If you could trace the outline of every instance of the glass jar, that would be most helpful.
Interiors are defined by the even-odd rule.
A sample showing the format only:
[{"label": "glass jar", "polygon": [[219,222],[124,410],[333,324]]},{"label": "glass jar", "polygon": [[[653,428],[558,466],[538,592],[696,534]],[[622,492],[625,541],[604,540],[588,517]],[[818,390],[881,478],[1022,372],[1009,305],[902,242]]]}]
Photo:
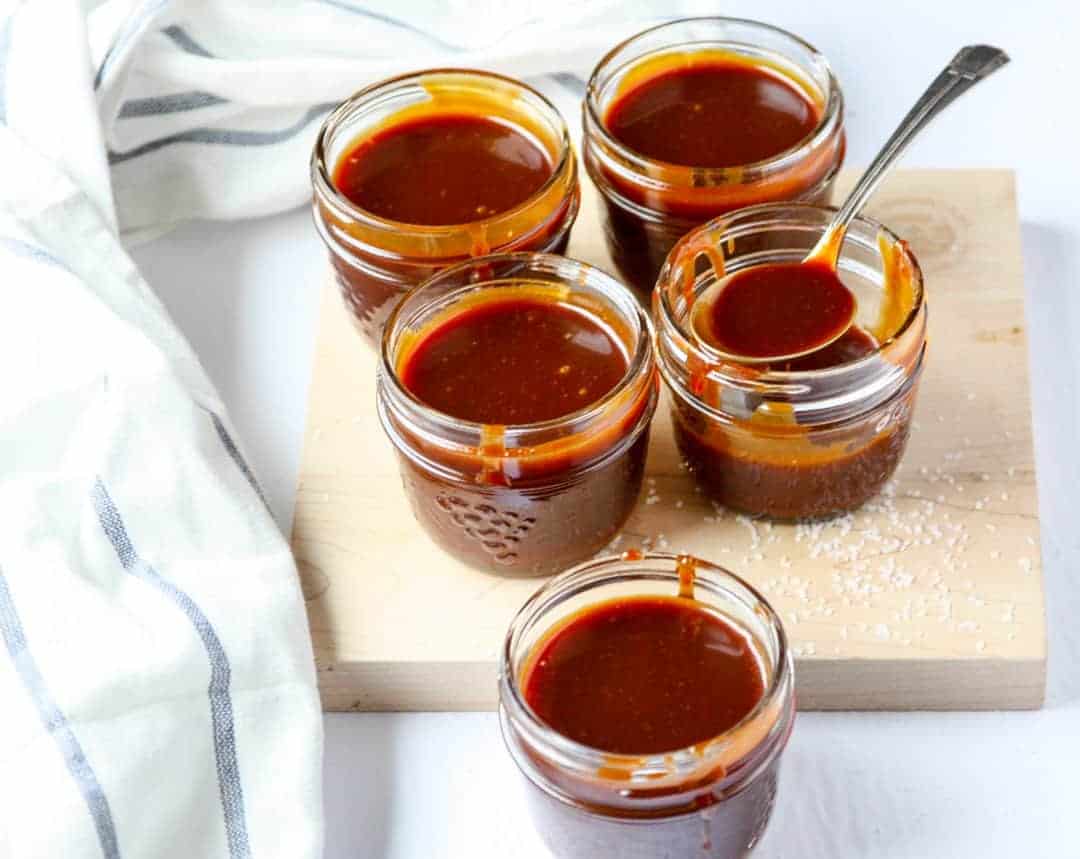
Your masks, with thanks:
[{"label": "glass jar", "polygon": [[[611,257],[623,277],[647,300],[665,258],[678,239],[692,229],[721,214],[751,205],[787,199],[826,204],[845,152],[842,93],[825,57],[803,40],[780,29],[754,21],[717,17],[680,20],[649,29],[619,44],[600,61],[589,81],[583,111],[585,167],[605,203],[605,235]],[[715,58],[717,54],[733,55],[780,74],[816,105],[821,115],[815,130],[794,147],[764,160],[736,167],[684,166],[654,160],[632,150],[609,133],[605,124],[607,114],[619,97],[655,75]]]},{"label": "glass jar", "polygon": [[[611,276],[585,263],[547,254],[506,254],[478,258],[442,272],[407,294],[391,316],[384,332],[377,386],[377,408],[382,425],[398,453],[404,487],[417,520],[440,547],[467,565],[495,572],[525,575],[548,574],[588,558],[608,543],[627,520],[642,486],[650,423],[656,407],[659,386],[652,349],[650,320],[628,290]],[[518,287],[527,283],[534,297],[578,307],[603,320],[611,334],[619,338],[629,359],[624,377],[598,401],[565,416],[538,423],[494,426],[461,420],[428,407],[409,392],[401,382],[400,367],[409,345],[434,320],[495,290]]]},{"label": "glass jar", "polygon": [[[363,335],[377,348],[384,322],[404,293],[442,269],[472,257],[494,252],[525,251],[564,252],[580,204],[576,162],[564,119],[544,96],[521,82],[492,73],[473,70],[442,69],[409,74],[369,86],[343,103],[326,118],[316,140],[311,161],[314,222],[329,251],[338,286]],[[336,164],[359,139],[406,121],[447,114],[475,115],[509,124],[546,152],[554,169],[542,187],[518,206],[467,224],[436,226],[402,223],[382,218],[355,205],[336,188],[332,178]]]},{"label": "glass jar", "polygon": [[718,566],[693,558],[692,600],[743,634],[755,651],[764,674],[764,695],[754,709],[729,731],[693,747],[647,756],[613,754],[588,747],[555,732],[535,715],[525,699],[523,671],[532,652],[559,622],[594,604],[618,597],[687,594],[684,570],[687,559],[668,554],[626,553],[620,557],[594,560],[549,581],[522,607],[510,626],[501,656],[499,678],[500,722],[506,746],[525,779],[528,803],[538,832],[554,856],[564,859],[649,859],[667,856],[699,856],[708,859],[734,859],[745,856],[759,840],[768,822],[775,799],[780,758],[792,729],[795,712],[793,666],[780,619],[764,598],[747,582]]},{"label": "glass jar", "polygon": [[751,265],[802,260],[822,235],[836,210],[801,204],[767,204],[726,215],[687,235],[673,250],[660,275],[653,298],[659,368],[670,392],[675,439],[681,454],[703,490],[715,501],[739,511],[781,519],[826,516],[854,509],[877,493],[893,475],[905,449],[919,380],[925,358],[927,313],[921,271],[908,245],[874,220],[858,217],[848,228],[837,272],[859,301],[856,323],[873,336],[878,348],[861,358],[821,369],[790,370],[725,362],[689,334],[688,319],[695,300],[717,280],[716,264],[729,275]]}]

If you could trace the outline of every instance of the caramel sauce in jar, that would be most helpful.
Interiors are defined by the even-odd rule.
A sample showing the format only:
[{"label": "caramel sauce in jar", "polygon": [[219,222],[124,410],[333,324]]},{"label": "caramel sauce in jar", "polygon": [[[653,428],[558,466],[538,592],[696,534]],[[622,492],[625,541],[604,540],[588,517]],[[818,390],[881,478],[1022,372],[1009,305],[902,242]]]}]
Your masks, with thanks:
[{"label": "caramel sauce in jar", "polygon": [[362,335],[377,348],[386,320],[405,292],[449,266],[492,252],[530,251],[563,253],[580,204],[576,163],[565,122],[548,100],[525,84],[499,75],[473,70],[440,69],[409,74],[367,87],[340,105],[325,120],[314,146],[311,163],[314,223],[328,249],[336,281]]},{"label": "caramel sauce in jar", "polygon": [[780,620],[761,595],[736,576],[699,558],[632,551],[588,562],[548,582],[521,608],[507,634],[500,666],[500,721],[506,746],[522,774],[533,823],[552,854],[560,859],[653,859],[658,856],[699,856],[705,859],[738,859],[747,855],[763,834],[776,797],[780,760],[795,718],[792,666]]},{"label": "caramel sauce in jar", "polygon": [[[699,485],[713,500],[738,511],[779,519],[822,517],[853,510],[878,493],[895,472],[906,446],[926,349],[926,309],[921,271],[908,246],[882,226],[867,219],[857,219],[849,229],[837,273],[855,295],[858,311],[853,327],[828,347],[782,364],[741,364],[715,353],[688,323],[695,303],[718,280],[753,265],[799,262],[816,242],[833,214],[831,209],[797,204],[771,204],[745,209],[720,218],[688,236],[673,250],[658,282],[653,304],[658,333],[658,362],[671,397],[671,413],[677,446]],[[719,273],[701,247],[706,245],[724,257]]]},{"label": "caramel sauce in jar", "polygon": [[418,521],[440,548],[472,567],[509,575],[543,575],[582,561],[606,545],[627,519],[641,491],[650,424],[659,392],[648,318],[624,285],[595,268],[551,254],[490,255],[446,270],[408,294],[391,317],[383,341],[376,400],[381,422],[397,453],[405,490]]},{"label": "caramel sauce in jar", "polygon": [[683,235],[717,216],[749,205],[786,200],[826,203],[845,152],[842,93],[823,56],[801,39],[765,24],[722,18],[701,18],[669,23],[643,32],[614,48],[597,66],[589,83],[584,110],[583,162],[604,203],[605,235],[611,255],[622,276],[647,300],[668,252]]}]

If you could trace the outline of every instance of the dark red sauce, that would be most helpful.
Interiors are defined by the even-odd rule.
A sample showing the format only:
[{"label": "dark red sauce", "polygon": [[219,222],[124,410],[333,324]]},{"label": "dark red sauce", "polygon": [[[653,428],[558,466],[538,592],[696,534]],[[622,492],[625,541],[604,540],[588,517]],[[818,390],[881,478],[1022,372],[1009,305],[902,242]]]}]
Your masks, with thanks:
[{"label": "dark red sauce", "polygon": [[499,425],[534,423],[561,417],[598,401],[620,382],[628,369],[628,358],[621,343],[602,322],[582,309],[537,298],[516,298],[483,302],[461,311],[425,333],[399,370],[403,385],[426,405],[462,420]]},{"label": "dark red sauce", "polygon": [[774,369],[786,371],[807,371],[824,369],[838,366],[867,356],[875,352],[879,345],[873,336],[860,327],[853,325],[844,334],[827,346],[803,357],[776,365]]},{"label": "dark red sauce", "polygon": [[796,354],[813,349],[834,339],[850,326],[855,307],[855,297],[829,266],[805,262],[792,264],[770,264],[754,266],[738,272],[727,279],[711,301],[702,305],[703,312],[695,322],[698,332],[708,343],[729,354],[758,358]]},{"label": "dark red sauce", "polygon": [[560,734],[594,748],[614,753],[648,754],[679,750],[716,737],[739,723],[763,697],[762,669],[747,639],[727,623],[686,598],[634,597],[604,602],[590,608],[556,631],[531,659],[523,683],[524,696],[538,717]]},{"label": "dark red sauce", "polygon": [[820,108],[792,83],[764,67],[743,62],[720,62],[667,71],[628,91],[611,105],[604,122],[612,136],[635,151],[654,160],[687,166],[727,167],[744,165],[764,160],[793,147],[813,132],[820,120]]},{"label": "dark red sauce", "polygon": [[382,218],[412,224],[434,226],[473,223],[517,207],[538,191],[550,177],[554,169],[546,152],[523,133],[509,125],[479,116],[449,114],[428,116],[397,124],[359,141],[337,164],[333,179],[335,187],[354,204]]}]

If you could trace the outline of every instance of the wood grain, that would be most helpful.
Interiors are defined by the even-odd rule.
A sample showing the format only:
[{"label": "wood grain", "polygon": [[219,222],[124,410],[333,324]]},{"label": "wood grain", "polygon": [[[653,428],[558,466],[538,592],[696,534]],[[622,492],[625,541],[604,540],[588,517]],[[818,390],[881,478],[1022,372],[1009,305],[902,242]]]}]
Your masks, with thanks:
[{"label": "wood grain", "polygon": [[[805,709],[969,709],[1037,707],[1042,703],[1045,673],[1045,635],[1018,224],[1012,171],[897,171],[869,210],[912,244],[925,273],[930,305],[930,351],[906,460],[885,493],[854,514],[818,524],[773,525],[714,509],[696,490],[676,455],[665,404],[658,410],[650,449],[645,494],[614,548],[640,546],[692,552],[726,566],[756,582],[782,614],[796,650],[799,703]],[[336,293],[327,287],[322,304],[293,534],[307,605],[326,710],[489,709],[496,704],[495,661],[508,621],[539,581],[506,579],[470,570],[442,554],[416,525],[402,492],[395,459],[374,414],[374,355],[352,329]],[[569,254],[609,269],[592,189],[587,188]]]}]

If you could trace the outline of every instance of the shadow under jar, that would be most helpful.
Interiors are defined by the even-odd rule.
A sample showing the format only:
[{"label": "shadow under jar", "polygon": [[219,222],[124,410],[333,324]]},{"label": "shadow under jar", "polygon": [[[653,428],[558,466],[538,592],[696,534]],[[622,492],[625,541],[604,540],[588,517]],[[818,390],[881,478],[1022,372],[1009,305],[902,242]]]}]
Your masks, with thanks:
[{"label": "shadow under jar", "polygon": [[607,545],[627,519],[639,495],[658,388],[649,319],[629,291],[612,277],[584,263],[547,254],[506,254],[480,258],[444,271],[408,294],[393,313],[384,333],[377,386],[377,405],[381,423],[398,454],[404,488],[417,519],[440,548],[472,567],[519,576],[547,574],[581,561]]},{"label": "shadow under jar", "polygon": [[780,519],[823,517],[855,509],[880,491],[894,473],[906,447],[918,384],[925,358],[927,313],[921,271],[907,244],[872,219],[858,218],[849,226],[836,271],[857,298],[858,310],[853,328],[832,346],[783,365],[748,365],[726,361],[692,334],[688,318],[695,301],[722,276],[756,264],[800,262],[826,229],[834,209],[796,204],[771,204],[745,209],[718,219],[687,235],[674,249],[662,271],[653,298],[660,372],[670,393],[675,440],[696,481],[713,500],[738,511]]},{"label": "shadow under jar", "polygon": [[[795,712],[792,663],[781,621],[762,596],[743,580],[715,565],[691,557],[627,552],[623,556],[592,561],[551,580],[523,606],[509,628],[500,662],[500,721],[505,744],[525,779],[528,803],[536,828],[553,855],[563,859],[657,859],[677,856],[728,859],[747,856],[763,834],[773,809],[781,755],[791,733]],[[651,745],[634,753],[612,746]],[[551,683],[561,672],[569,683]],[[586,729],[593,742],[581,741]]]},{"label": "shadow under jar", "polygon": [[717,17],[681,20],[647,30],[618,45],[596,66],[588,86],[583,111],[585,167],[605,203],[605,231],[609,252],[622,275],[646,300],[670,248],[688,231],[721,214],[749,205],[789,200],[826,204],[845,152],[842,93],[825,58],[808,43],[780,29],[752,21]]},{"label": "shadow under jar", "polygon": [[576,162],[563,118],[545,97],[521,82],[492,73],[470,70],[443,69],[420,72],[381,82],[358,92],[327,116],[317,138],[311,160],[314,222],[326,246],[344,299],[364,336],[377,348],[384,322],[404,293],[444,268],[487,253],[521,251],[564,253],[580,202]]}]

